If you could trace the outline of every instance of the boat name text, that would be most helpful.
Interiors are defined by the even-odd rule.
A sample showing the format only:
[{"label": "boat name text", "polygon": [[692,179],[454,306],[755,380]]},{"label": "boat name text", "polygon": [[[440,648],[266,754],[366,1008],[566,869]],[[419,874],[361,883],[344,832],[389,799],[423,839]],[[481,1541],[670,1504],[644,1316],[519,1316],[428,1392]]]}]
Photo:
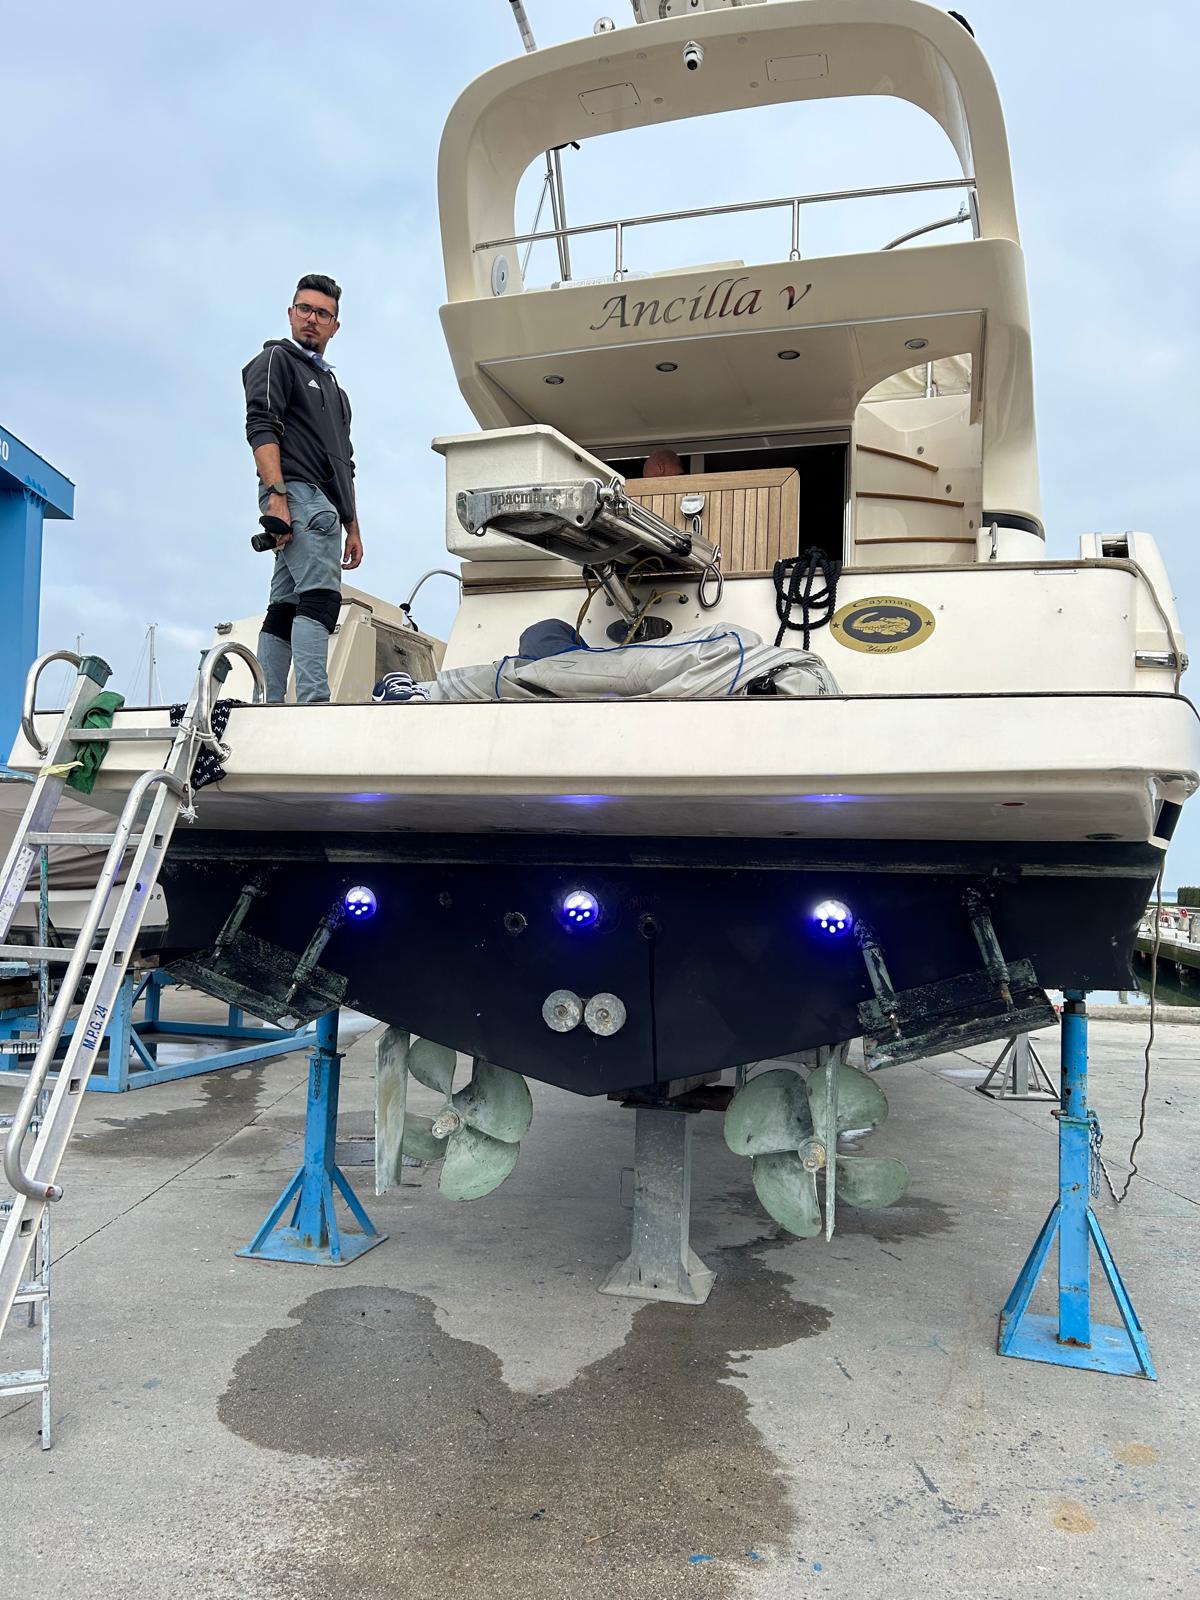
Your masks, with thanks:
[{"label": "boat name text", "polygon": [[[601,319],[590,325],[590,331],[601,331],[610,325],[622,328],[691,322],[699,322],[756,316],[763,308],[764,289],[750,286],[748,276],[721,278],[711,289],[704,284],[694,296],[681,295],[664,301],[658,298],[638,299],[623,291],[604,302]],[[787,284],[776,292],[789,312],[807,296],[812,287],[810,282],[801,288]]]}]

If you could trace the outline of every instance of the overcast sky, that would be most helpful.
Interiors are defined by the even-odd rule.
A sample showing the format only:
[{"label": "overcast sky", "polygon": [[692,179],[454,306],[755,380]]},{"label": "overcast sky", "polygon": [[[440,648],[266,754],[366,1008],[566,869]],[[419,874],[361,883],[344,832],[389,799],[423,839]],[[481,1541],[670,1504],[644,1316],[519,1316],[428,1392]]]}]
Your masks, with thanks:
[{"label": "overcast sky", "polygon": [[[284,311],[300,271],[329,271],[344,287],[343,328],[329,353],[354,402],[366,589],[400,600],[423,569],[443,563],[441,461],[428,451],[431,435],[472,427],[443,347],[436,313],[443,297],[434,187],[438,133],[453,99],[474,75],[520,50],[507,0],[208,3],[6,1],[0,21],[4,66],[0,134],[4,202],[0,421],[78,484],[76,522],[48,524],[42,629],[45,648],[84,639],[115,666],[115,686],[127,692],[148,622],[160,624],[160,671],[168,692],[182,692],[213,623],[261,608],[269,564],[247,547],[256,509],[241,409],[240,368],[266,339],[286,334]],[[1044,507],[1051,553],[1073,555],[1081,530],[1149,529],[1159,539],[1199,658],[1200,578],[1196,558],[1200,137],[1195,114],[1196,7],[1181,0],[1047,4],[1045,0],[962,0],[998,79],[1008,117],[1033,308]],[[567,170],[572,221],[651,209],[955,173],[942,133],[907,106],[857,103],[832,107],[822,135],[812,107],[723,120],[719,138],[687,125],[656,132],[632,169],[619,139],[584,148]],[[526,0],[541,45],[588,33],[605,0]],[[1200,881],[1200,815],[1182,825],[1167,879]],[[417,620],[443,633],[453,609],[453,585],[437,579],[423,590]],[[809,252],[857,242],[864,221],[831,216]],[[882,209],[869,222],[882,243],[897,211]],[[627,0],[606,0],[620,27],[631,21]]]}]

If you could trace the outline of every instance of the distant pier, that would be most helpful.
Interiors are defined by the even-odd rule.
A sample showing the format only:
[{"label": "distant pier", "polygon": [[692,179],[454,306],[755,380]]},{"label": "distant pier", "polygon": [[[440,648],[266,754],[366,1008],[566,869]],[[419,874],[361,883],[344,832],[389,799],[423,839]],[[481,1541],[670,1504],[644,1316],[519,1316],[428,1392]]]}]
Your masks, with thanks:
[{"label": "distant pier", "polygon": [[[1190,991],[1189,999],[1200,1000],[1200,927],[1200,911],[1190,911],[1186,908],[1163,907],[1159,913],[1158,942],[1158,964],[1160,977],[1179,989]],[[1151,959],[1155,946],[1155,908],[1151,906],[1143,918],[1136,939],[1136,950],[1140,956]]]}]

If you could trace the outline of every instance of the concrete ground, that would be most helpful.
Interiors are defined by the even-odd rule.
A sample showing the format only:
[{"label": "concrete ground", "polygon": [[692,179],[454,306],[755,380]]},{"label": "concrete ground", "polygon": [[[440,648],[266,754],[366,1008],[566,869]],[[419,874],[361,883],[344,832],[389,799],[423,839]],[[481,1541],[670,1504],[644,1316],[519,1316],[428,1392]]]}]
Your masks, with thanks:
[{"label": "concrete ground", "polygon": [[[436,1170],[408,1170],[404,1187],[379,1201],[362,1162],[372,1094],[370,1037],[352,1046],[344,1070],[342,1145],[349,1175],[388,1242],[340,1271],[236,1259],[299,1161],[307,1063],[302,1055],[117,1097],[89,1095],[64,1172],[67,1194],[54,1213],[54,1450],[39,1451],[37,1401],[0,1401],[0,1588],[33,1600],[386,1599],[546,1600],[706,1595],[764,1600],[804,1595],[982,1600],[1200,1595],[1196,1473],[1200,1152],[1195,1092],[1200,1030],[1160,1027],[1141,1176],[1119,1213],[1104,1197],[1095,1205],[1149,1335],[1161,1379],[1155,1384],[997,1358],[996,1316],[1054,1196],[1056,1127],[1044,1105],[995,1104],[970,1091],[996,1052],[989,1047],[885,1073],[892,1116],[870,1148],[901,1155],[913,1171],[910,1195],[888,1213],[842,1213],[834,1243],[790,1241],[757,1208],[747,1165],[726,1151],[715,1115],[696,1126],[693,1245],[720,1276],[703,1310],[609,1299],[596,1288],[629,1243],[619,1175],[632,1162],[632,1114],[535,1085],[536,1116],[514,1177],[484,1201],[456,1206],[438,1196]],[[1092,1089],[1111,1155],[1128,1150],[1141,1085],[1140,1027],[1094,1023]],[[20,1364],[27,1333],[6,1334],[2,1365]],[[17,1095],[0,1083],[0,1110]]]}]

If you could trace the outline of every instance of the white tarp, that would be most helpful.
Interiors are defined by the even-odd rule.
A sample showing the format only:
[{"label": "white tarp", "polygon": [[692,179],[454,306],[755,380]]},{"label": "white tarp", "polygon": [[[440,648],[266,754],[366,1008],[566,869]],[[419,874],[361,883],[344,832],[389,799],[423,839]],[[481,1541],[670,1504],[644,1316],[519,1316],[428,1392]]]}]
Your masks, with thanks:
[{"label": "white tarp", "polygon": [[755,630],[723,623],[644,643],[598,648],[583,645],[537,660],[508,656],[503,661],[446,670],[424,687],[431,702],[557,699],[576,701],[637,698],[710,699],[744,694],[751,683],[770,673],[777,693],[789,696],[823,696],[839,694],[838,684],[821,659],[814,654],[765,644]]}]

